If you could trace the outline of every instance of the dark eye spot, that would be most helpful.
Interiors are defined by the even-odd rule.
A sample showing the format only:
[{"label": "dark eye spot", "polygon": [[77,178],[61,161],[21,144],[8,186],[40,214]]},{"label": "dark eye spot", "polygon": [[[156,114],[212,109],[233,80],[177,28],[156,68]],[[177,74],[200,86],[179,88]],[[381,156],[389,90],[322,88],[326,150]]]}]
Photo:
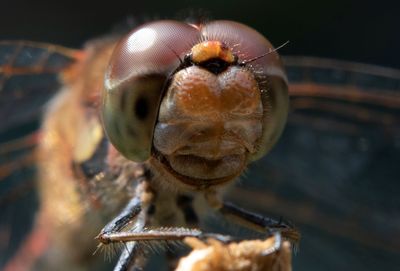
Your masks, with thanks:
[{"label": "dark eye spot", "polygon": [[134,106],[134,110],[136,117],[140,120],[145,120],[147,116],[149,113],[149,105],[148,100],[144,97],[142,96],[137,99],[136,102]]}]

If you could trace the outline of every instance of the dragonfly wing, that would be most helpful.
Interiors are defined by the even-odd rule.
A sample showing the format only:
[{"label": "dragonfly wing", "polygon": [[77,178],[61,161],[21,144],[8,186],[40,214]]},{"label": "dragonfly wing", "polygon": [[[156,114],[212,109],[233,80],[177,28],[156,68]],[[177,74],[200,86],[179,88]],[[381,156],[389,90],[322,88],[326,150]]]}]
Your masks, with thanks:
[{"label": "dragonfly wing", "polygon": [[33,224],[35,211],[38,206],[37,192],[35,188],[35,156],[33,150],[39,138],[39,129],[40,121],[45,105],[60,87],[61,83],[59,75],[77,60],[80,52],[49,44],[21,41],[2,41],[0,45],[0,114],[1,118],[0,127],[0,241],[0,266],[4,265],[5,261],[13,254],[23,240]]},{"label": "dragonfly wing", "polygon": [[286,58],[286,62],[289,76],[292,109],[288,119],[288,124],[281,138],[269,155],[252,165],[243,180],[231,195],[232,199],[260,212],[281,215],[298,225],[303,235],[298,257],[294,257],[294,266],[296,270],[363,270],[392,269],[400,256],[400,218],[397,213],[400,208],[400,198],[397,193],[400,189],[398,165],[400,158],[400,71],[367,65],[310,58]]},{"label": "dragonfly wing", "polygon": [[6,117],[2,119],[0,126],[0,134],[19,125],[23,125],[27,122],[31,122],[39,117],[46,102],[57,90],[60,84],[58,74],[71,64],[75,60],[79,53],[79,51],[72,50],[57,46],[39,43],[22,41],[18,42],[9,41],[0,42],[0,115]]}]

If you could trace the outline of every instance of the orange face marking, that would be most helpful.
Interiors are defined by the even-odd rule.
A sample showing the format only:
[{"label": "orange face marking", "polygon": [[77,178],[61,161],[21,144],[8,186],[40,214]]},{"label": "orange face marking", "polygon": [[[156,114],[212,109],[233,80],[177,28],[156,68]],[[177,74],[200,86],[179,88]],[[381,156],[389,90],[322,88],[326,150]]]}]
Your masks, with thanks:
[{"label": "orange face marking", "polygon": [[231,50],[224,45],[224,44],[219,41],[206,41],[198,44],[192,47],[191,52],[191,58],[193,62],[198,63],[204,62],[211,59],[218,58],[229,63],[233,63],[235,60],[235,58]]},{"label": "orange face marking", "polygon": [[214,118],[224,115],[244,115],[258,113],[261,109],[261,100],[260,93],[257,82],[252,74],[246,70],[235,67],[230,68],[226,71],[219,75],[215,75],[199,67],[190,67],[176,74],[172,83],[172,96],[177,109],[184,115],[189,116],[211,116]]}]

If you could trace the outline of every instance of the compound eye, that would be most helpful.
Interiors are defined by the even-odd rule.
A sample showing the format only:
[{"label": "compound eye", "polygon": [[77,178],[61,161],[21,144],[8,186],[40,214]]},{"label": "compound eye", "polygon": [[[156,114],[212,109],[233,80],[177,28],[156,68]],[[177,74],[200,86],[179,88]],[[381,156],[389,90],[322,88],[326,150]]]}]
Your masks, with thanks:
[{"label": "compound eye", "polygon": [[118,43],[115,48],[105,75],[102,109],[103,122],[107,134],[114,147],[128,159],[139,162],[145,161],[150,157],[153,137],[153,132],[155,125],[166,79],[180,64],[179,58],[187,53],[198,38],[198,30],[188,24],[172,21],[157,21],[140,27],[131,32]]},{"label": "compound eye", "polygon": [[160,95],[165,79],[162,75],[153,74],[147,76],[134,78],[128,83],[122,85],[117,88],[111,93],[105,93],[103,97],[103,106],[102,110],[104,126],[111,142],[117,150],[121,152],[126,157],[131,160],[139,162],[148,159],[151,149],[153,128],[157,114]]}]

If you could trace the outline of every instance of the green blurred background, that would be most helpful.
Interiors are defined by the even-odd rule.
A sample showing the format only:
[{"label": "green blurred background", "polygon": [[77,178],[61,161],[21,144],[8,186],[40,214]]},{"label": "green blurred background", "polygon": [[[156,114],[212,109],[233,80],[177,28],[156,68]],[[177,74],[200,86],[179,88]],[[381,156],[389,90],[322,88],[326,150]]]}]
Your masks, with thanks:
[{"label": "green blurred background", "polygon": [[230,1],[204,0],[177,0],[113,1],[55,1],[51,2],[45,1],[13,0],[15,1],[3,1],[3,7],[0,11],[0,39],[25,39],[45,41],[78,47],[86,40],[106,33],[129,16],[143,20],[167,18],[184,18],[192,14],[201,14],[208,18],[236,20],[252,26],[268,37],[273,44],[278,45],[290,39],[290,44],[280,51],[284,54],[318,56],[365,62],[400,68],[400,35],[398,30],[400,25],[399,4],[395,1],[387,1],[359,0],[351,1],[337,0],[322,1],[314,0],[305,1],[287,0],[276,1],[234,0]]}]

